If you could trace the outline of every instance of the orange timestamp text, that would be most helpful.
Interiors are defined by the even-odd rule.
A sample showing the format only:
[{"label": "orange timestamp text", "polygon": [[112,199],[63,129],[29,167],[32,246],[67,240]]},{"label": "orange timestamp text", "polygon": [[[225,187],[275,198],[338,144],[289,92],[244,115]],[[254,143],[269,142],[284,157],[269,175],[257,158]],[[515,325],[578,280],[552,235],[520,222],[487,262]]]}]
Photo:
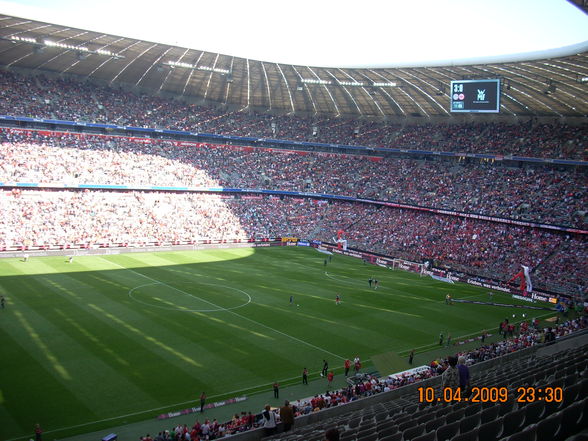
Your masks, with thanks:
[{"label": "orange timestamp text", "polygon": [[443,388],[439,393],[434,387],[418,387],[418,403],[427,403],[440,402],[444,403],[461,402],[484,403],[504,403],[511,399],[515,399],[519,403],[529,403],[537,401],[552,402],[563,402],[563,391],[561,387],[519,387],[511,394],[507,387],[472,387],[466,394],[459,388]]}]

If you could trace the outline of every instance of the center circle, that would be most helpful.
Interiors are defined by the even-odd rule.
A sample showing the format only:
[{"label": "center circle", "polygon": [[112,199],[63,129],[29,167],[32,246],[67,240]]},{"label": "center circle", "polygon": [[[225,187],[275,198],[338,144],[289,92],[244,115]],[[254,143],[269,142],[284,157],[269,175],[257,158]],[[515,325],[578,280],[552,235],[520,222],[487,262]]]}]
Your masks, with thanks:
[{"label": "center circle", "polygon": [[235,287],[213,283],[175,282],[170,283],[155,281],[134,287],[128,291],[128,296],[135,301],[146,306],[162,309],[189,312],[211,312],[228,311],[244,307],[251,302],[251,297],[247,292]]}]

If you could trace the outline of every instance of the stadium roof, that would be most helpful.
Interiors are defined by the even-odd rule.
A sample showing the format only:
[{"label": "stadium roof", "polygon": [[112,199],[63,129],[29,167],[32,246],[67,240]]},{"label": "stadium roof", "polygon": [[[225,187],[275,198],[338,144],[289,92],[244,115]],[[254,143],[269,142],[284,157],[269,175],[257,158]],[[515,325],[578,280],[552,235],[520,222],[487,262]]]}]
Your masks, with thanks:
[{"label": "stadium roof", "polygon": [[508,116],[588,117],[588,42],[534,54],[525,54],[526,61],[511,61],[503,57],[477,65],[474,59],[470,64],[388,68],[335,68],[302,66],[260,61],[154,42],[111,35],[0,14],[0,66],[78,76],[93,81],[185,98],[193,101],[219,104],[264,112],[340,115],[354,117],[397,117],[452,118],[449,108],[449,84],[451,80],[501,78],[501,114]]}]

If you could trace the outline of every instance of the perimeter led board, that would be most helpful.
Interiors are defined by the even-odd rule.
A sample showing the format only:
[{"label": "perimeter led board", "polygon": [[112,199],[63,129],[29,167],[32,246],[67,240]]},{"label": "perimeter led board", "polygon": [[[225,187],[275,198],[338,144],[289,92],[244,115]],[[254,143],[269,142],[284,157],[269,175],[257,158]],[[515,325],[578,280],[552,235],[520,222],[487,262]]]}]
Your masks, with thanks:
[{"label": "perimeter led board", "polygon": [[471,80],[451,81],[451,105],[450,112],[491,113],[498,113],[500,105],[500,79],[490,79],[488,80]]}]

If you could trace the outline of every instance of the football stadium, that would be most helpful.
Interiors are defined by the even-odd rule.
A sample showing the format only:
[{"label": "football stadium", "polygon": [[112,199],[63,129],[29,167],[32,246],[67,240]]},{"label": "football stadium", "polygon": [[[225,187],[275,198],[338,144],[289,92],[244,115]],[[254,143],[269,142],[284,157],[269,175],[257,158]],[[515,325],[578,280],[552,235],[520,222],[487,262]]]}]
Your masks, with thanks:
[{"label": "football stadium", "polygon": [[343,60],[308,63],[226,53],[175,43],[145,24],[141,35],[94,28],[37,16],[32,9],[15,10],[5,1],[0,21],[0,440],[131,441],[270,440],[335,441],[575,441],[588,440],[588,5],[584,0],[553,1],[568,29],[583,28],[582,39],[530,51],[496,55],[481,46],[466,57],[391,62],[380,49],[373,61],[350,59],[352,41]]}]

